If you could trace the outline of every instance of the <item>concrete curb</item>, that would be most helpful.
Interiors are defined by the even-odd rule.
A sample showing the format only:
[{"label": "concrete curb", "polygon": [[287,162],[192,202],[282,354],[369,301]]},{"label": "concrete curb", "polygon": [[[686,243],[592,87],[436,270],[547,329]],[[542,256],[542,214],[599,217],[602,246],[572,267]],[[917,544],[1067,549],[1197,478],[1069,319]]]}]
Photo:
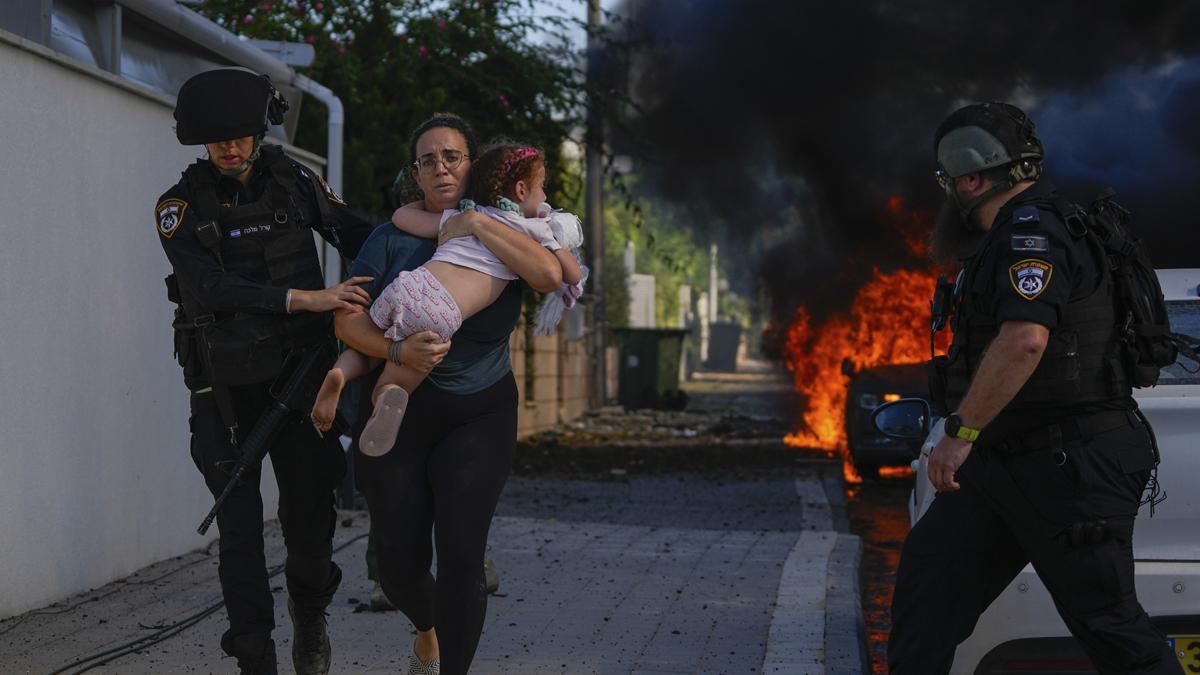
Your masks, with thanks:
[{"label": "concrete curb", "polygon": [[830,558],[839,537],[835,532],[809,530],[802,532],[786,561],[780,579],[779,588],[768,636],[768,640],[762,668],[762,673],[785,673],[789,675],[824,675],[827,587],[826,577]]},{"label": "concrete curb", "polygon": [[857,535],[840,534],[828,561],[826,584],[825,625],[825,672],[833,675],[867,673],[871,672],[866,643],[865,617],[863,612],[860,579],[860,568],[862,556],[862,541]]},{"label": "concrete curb", "polygon": [[847,533],[848,521],[840,477],[825,471],[820,481],[796,479],[796,493],[804,505],[806,522],[815,529],[803,531],[784,562],[761,672],[813,675],[870,673],[860,579],[862,544],[860,537]]}]

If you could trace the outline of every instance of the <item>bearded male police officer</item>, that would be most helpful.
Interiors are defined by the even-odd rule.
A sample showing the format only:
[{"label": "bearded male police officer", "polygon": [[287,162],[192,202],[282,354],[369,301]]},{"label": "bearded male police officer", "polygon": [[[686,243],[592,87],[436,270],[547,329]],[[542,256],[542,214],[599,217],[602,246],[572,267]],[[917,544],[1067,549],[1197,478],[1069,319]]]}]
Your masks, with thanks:
[{"label": "bearded male police officer", "polygon": [[[264,77],[239,69],[221,69],[198,74],[181,87],[175,112],[177,139],[185,145],[204,144],[209,156],[187,167],[180,181],[162,196],[154,210],[158,236],[175,273],[167,279],[171,297],[180,305],[176,314],[176,348],[191,395],[191,455],[214,496],[224,488],[240,442],[271,402],[270,387],[290,352],[332,342],[331,310],[369,303],[369,297],[352,280],[325,289],[312,232],[316,231],[352,258],[372,227],[353,216],[323,180],[263,139],[269,123],[280,124],[288,103]],[[330,653],[324,612],[339,584],[342,574],[331,558],[335,520],[334,491],[345,471],[344,456],[334,435],[323,438],[298,416],[281,430],[269,451],[280,492],[279,516],[287,550],[285,572],[293,629],[293,656],[298,673],[328,673]],[[264,558],[260,472],[257,466],[227,500],[217,519],[220,535],[219,574],[230,625],[220,641],[225,652],[237,658],[242,673],[275,673],[274,606]]]},{"label": "bearded male police officer", "polygon": [[1102,673],[1181,673],[1165,639],[1152,625],[1133,592],[1132,538],[1135,515],[1157,458],[1149,429],[1131,397],[1129,379],[1115,355],[1117,324],[1111,277],[1085,235],[1065,224],[1055,187],[1040,178],[1043,150],[1030,119],[1017,107],[1002,103],[969,105],[953,113],[936,132],[935,149],[946,202],[935,228],[935,254],[962,258],[963,268],[956,285],[953,343],[947,357],[935,360],[933,390],[947,414],[946,436],[929,455],[930,480],[940,493],[904,543],[895,589],[888,651],[890,672],[926,675],[949,672],[957,645],[971,634],[979,616],[1025,565],[1031,562],[1053,597],[1062,618]]}]

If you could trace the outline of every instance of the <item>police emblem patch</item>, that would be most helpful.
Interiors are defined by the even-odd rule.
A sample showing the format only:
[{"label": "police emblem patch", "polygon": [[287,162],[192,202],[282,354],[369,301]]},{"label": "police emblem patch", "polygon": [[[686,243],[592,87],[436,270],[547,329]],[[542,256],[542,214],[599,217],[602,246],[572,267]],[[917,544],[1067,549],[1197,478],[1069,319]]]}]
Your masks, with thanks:
[{"label": "police emblem patch", "polygon": [[1035,259],[1025,259],[1015,264],[1010,267],[1010,279],[1013,287],[1020,296],[1028,300],[1032,300],[1039,296],[1048,286],[1051,278],[1053,269],[1052,265],[1044,261]]},{"label": "police emblem patch", "polygon": [[338,204],[345,205],[345,201],[335,192],[332,189],[326,181],[321,176],[317,176],[318,180],[324,191],[328,199],[333,202]]},{"label": "police emblem patch", "polygon": [[180,199],[173,198],[164,200],[155,207],[155,212],[159,233],[164,237],[170,239],[177,230],[187,207],[187,202]]}]

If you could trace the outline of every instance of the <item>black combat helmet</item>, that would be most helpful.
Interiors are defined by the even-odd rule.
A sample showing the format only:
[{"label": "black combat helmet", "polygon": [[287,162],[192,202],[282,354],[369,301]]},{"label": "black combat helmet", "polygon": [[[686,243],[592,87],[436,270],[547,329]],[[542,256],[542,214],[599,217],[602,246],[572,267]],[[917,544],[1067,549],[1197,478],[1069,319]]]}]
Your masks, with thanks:
[{"label": "black combat helmet", "polygon": [[180,89],[174,114],[177,138],[182,145],[195,145],[213,143],[264,134],[270,124],[280,124],[289,106],[286,100],[272,85],[267,77],[240,69],[227,68],[203,72],[187,80]]},{"label": "black combat helmet", "polygon": [[1014,169],[1013,182],[1037,177],[1044,154],[1042,143],[1035,134],[1033,121],[1018,107],[1001,101],[967,105],[953,112],[940,126],[935,134],[934,147],[939,169],[945,176],[952,178],[1012,164]]}]

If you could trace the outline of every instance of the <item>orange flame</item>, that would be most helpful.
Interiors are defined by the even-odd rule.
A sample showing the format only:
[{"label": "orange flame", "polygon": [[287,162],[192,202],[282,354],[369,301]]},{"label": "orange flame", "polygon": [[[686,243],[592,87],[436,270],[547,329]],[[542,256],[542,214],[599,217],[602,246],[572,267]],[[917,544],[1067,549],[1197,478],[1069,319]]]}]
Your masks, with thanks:
[{"label": "orange flame", "polygon": [[[843,360],[847,358],[856,370],[887,364],[921,363],[929,358],[929,304],[936,282],[936,272],[932,270],[883,272],[875,268],[872,280],[859,290],[848,313],[831,316],[822,324],[815,326],[806,308],[800,307],[788,329],[784,349],[787,365],[793,376],[794,388],[804,396],[807,406],[802,415],[803,428],[787,435],[784,440],[791,446],[838,450],[843,456],[843,474],[848,484],[862,481],[849,460],[844,427],[847,383],[842,371]],[[945,330],[939,336],[937,348],[944,351],[949,335]]]}]

